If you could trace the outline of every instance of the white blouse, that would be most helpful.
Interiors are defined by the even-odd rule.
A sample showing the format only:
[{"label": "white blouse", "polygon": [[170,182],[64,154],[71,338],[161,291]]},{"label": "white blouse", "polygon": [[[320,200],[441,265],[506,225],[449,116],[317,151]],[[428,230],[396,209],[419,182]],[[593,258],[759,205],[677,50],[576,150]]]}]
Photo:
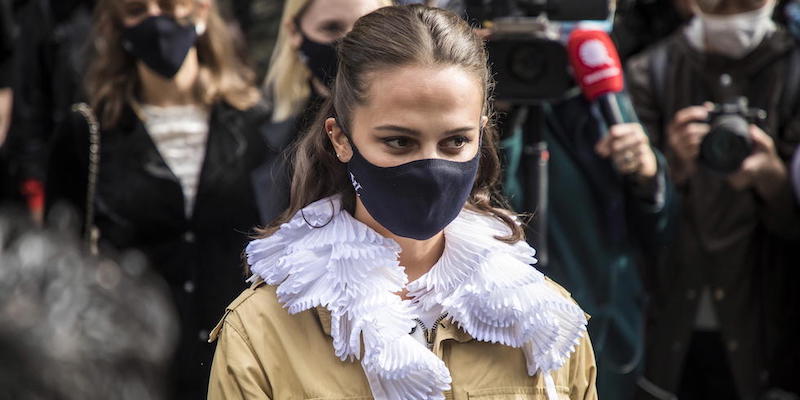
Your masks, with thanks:
[{"label": "white blouse", "polygon": [[187,218],[191,217],[193,210],[203,163],[205,157],[209,127],[209,112],[205,108],[194,105],[163,107],[143,104],[140,108],[146,129],[156,146],[161,156],[169,168],[179,181],[184,198],[184,210]]}]

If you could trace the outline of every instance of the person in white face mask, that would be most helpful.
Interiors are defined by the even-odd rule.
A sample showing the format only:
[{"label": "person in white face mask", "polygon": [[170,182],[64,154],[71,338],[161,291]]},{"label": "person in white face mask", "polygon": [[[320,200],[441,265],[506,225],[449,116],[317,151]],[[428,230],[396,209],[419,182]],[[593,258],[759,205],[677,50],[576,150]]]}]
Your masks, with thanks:
[{"label": "person in white face mask", "polygon": [[[771,19],[775,6],[775,0],[757,1],[738,1],[702,0],[697,2],[693,8],[696,16],[690,23],[685,32],[690,44],[696,49],[703,52],[717,54],[737,59],[741,59],[753,50],[765,39],[777,30],[777,24]],[[746,3],[755,8],[742,11]]]},{"label": "person in white face mask", "polygon": [[[673,245],[665,249],[660,264],[649,272],[651,295],[647,333],[647,369],[641,385],[644,398],[717,399],[758,399],[774,389],[800,393],[795,367],[800,359],[796,337],[800,316],[786,304],[798,304],[796,271],[800,261],[800,211],[790,184],[789,162],[800,140],[800,51],[794,38],[772,16],[776,0],[692,0],[695,16],[684,28],[628,62],[628,86],[638,115],[654,143],[667,157],[670,173],[682,200],[679,225]],[[751,118],[739,113],[737,133],[726,133],[727,143],[743,143],[738,157],[734,147],[719,146],[719,110],[721,104],[736,104],[746,98]]]}]

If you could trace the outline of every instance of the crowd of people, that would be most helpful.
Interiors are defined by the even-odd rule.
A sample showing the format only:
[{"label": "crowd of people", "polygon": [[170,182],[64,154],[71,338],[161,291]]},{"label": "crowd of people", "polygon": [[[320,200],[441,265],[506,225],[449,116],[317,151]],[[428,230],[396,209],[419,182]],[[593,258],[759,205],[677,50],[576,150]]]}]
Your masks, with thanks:
[{"label": "crowd of people", "polygon": [[481,14],[486,5],[524,2],[367,0],[0,0],[0,367],[0,381],[13,399],[53,398],[243,399],[324,398],[437,399],[450,389],[454,398],[800,400],[799,292],[800,270],[800,0],[609,0],[607,20],[572,22],[531,18],[543,34],[535,37],[564,50],[575,29],[599,31],[612,37],[623,63],[625,91],[615,94],[622,121],[609,121],[601,106],[580,91],[575,70],[549,50],[525,55],[566,75],[569,87],[556,96],[525,94],[531,101],[507,97],[499,50],[499,15]]}]

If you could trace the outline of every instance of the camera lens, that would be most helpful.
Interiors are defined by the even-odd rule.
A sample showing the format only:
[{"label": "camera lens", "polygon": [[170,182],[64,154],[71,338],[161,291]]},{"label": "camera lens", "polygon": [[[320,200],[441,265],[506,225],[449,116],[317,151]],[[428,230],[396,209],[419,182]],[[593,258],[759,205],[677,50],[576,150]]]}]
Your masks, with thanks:
[{"label": "camera lens", "polygon": [[508,64],[513,77],[520,81],[527,83],[533,83],[538,81],[546,73],[547,67],[546,61],[537,47],[532,43],[519,46],[513,49],[509,54],[509,59]]},{"label": "camera lens", "polygon": [[748,133],[748,123],[740,114],[724,114],[712,119],[710,131],[701,144],[700,158],[704,165],[710,169],[723,174],[729,174],[738,170],[743,160],[752,153],[752,141]]}]

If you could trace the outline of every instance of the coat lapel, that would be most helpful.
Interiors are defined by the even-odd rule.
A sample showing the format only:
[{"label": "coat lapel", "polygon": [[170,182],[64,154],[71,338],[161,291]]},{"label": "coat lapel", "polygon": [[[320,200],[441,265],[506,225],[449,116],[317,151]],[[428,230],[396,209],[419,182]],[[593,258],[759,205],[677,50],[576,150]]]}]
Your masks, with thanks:
[{"label": "coat lapel", "polygon": [[241,169],[236,166],[245,161],[248,144],[246,139],[244,122],[242,118],[236,118],[236,111],[223,104],[218,104],[212,107],[206,151],[199,180],[197,194],[198,198],[219,182],[234,174]]},{"label": "coat lapel", "polygon": [[150,135],[142,121],[137,119],[135,123],[133,134],[137,142],[141,143],[142,164],[145,172],[151,176],[159,179],[171,181],[180,188],[180,183],[177,177],[169,167],[159,151],[157,146]]}]

